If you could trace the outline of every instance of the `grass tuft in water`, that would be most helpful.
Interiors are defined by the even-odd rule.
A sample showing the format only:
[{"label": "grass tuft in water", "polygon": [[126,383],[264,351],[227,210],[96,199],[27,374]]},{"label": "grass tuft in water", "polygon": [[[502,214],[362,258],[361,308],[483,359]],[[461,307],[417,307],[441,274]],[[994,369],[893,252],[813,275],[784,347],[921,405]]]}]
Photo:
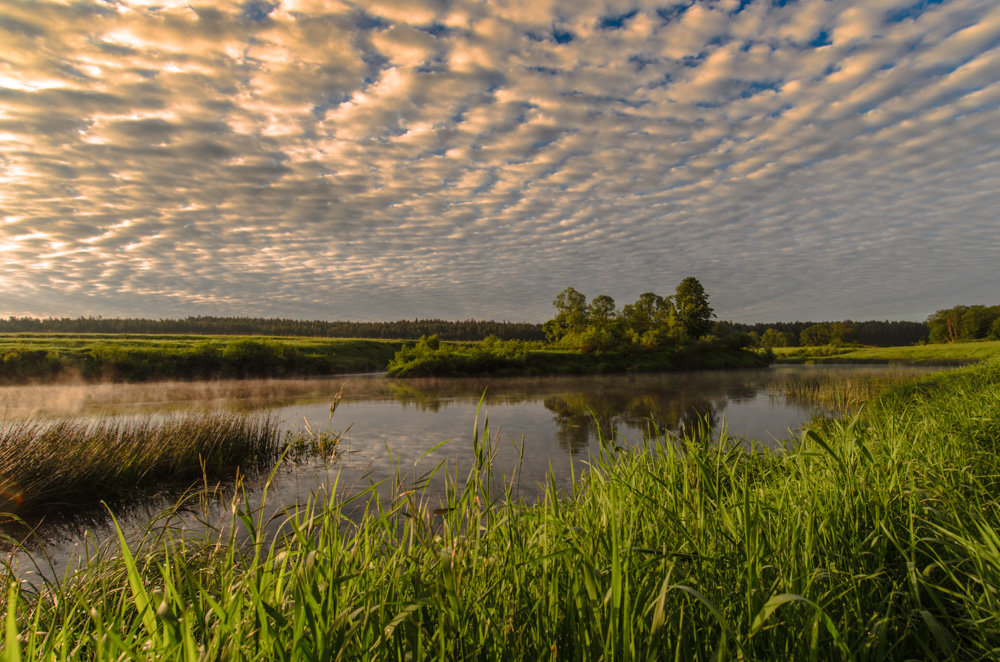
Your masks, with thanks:
[{"label": "grass tuft in water", "polygon": [[833,375],[800,376],[772,385],[770,390],[781,392],[787,399],[795,402],[813,404],[843,414],[855,412],[867,402],[880,396],[892,387],[916,380],[920,376],[913,373],[900,372],[892,374],[868,374],[860,373],[847,376]]},{"label": "grass tuft in water", "polygon": [[0,511],[21,515],[78,508],[151,488],[166,482],[189,481],[265,468],[274,464],[283,449],[276,423],[265,416],[215,412],[159,418],[118,418],[8,421],[0,427]]}]

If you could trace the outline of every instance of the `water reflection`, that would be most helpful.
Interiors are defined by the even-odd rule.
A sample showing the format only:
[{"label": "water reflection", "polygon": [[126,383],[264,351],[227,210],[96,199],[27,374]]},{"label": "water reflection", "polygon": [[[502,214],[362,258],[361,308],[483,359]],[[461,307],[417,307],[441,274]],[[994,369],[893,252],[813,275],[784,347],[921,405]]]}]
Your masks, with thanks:
[{"label": "water reflection", "polygon": [[[502,403],[507,405],[539,402],[553,414],[554,433],[560,448],[571,456],[579,455],[592,448],[597,440],[620,440],[627,435],[634,442],[635,437],[656,432],[678,435],[685,432],[695,434],[717,431],[727,409],[753,403],[775,379],[773,371],[753,371],[675,374],[504,380],[488,382],[436,381],[422,383],[418,381],[392,384],[390,392],[406,406],[411,403],[422,411],[437,411],[454,402],[467,402],[482,394],[481,389],[485,388],[485,402],[488,406]],[[765,431],[755,424],[748,428],[737,426],[736,433],[750,435],[764,433],[767,440],[779,439],[787,429],[786,423],[801,420],[807,406],[794,409],[790,417],[784,402],[768,401],[776,425]]]},{"label": "water reflection", "polygon": [[555,414],[554,419],[560,447],[571,455],[576,455],[588,449],[593,438],[609,441],[619,439],[621,429],[642,429],[648,434],[654,430],[679,434],[686,430],[696,432],[715,429],[719,418],[719,409],[715,402],[705,398],[663,397],[656,394],[643,394],[634,398],[621,392],[596,392],[552,396],[544,399],[544,406]]}]

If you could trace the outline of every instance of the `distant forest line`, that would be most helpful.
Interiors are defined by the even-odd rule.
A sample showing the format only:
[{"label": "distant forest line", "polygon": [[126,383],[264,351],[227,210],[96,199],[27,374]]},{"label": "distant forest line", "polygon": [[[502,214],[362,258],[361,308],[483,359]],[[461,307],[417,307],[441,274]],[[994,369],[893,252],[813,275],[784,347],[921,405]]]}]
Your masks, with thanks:
[{"label": "distant forest line", "polygon": [[194,316],[181,319],[111,318],[96,317],[56,318],[11,317],[0,320],[0,333],[56,332],[61,333],[238,335],[286,336],[379,339],[412,339],[436,334],[443,340],[481,340],[492,335],[503,340],[545,340],[545,335],[541,324],[522,322],[468,320],[452,321],[437,319],[423,319],[369,322],[306,320],[271,318]]},{"label": "distant forest line", "polygon": [[[412,339],[436,334],[441,340],[476,341],[492,336],[502,340],[542,341],[547,337],[542,323],[476,320],[453,321],[437,319],[421,319],[371,322],[304,320],[272,318],[196,316],[178,319],[78,317],[42,318],[12,316],[0,321],[0,333],[33,333],[176,334],[289,336],[378,339]],[[911,345],[921,342],[943,342],[1000,339],[1000,306],[959,305],[935,312],[926,322],[892,321],[792,322],[746,323],[720,321],[713,323],[712,334],[723,339],[735,333],[751,334],[758,343],[762,340],[769,346],[792,346],[824,344],[858,344],[882,347]]]},{"label": "distant forest line", "polygon": [[[271,318],[198,316],[176,319],[78,317],[42,318],[12,316],[0,321],[0,333],[39,333],[171,334],[295,336],[340,338],[409,339],[436,334],[441,340],[474,341],[493,336],[503,340],[539,341],[546,339],[542,323],[476,320],[454,321],[435,319],[422,319],[370,322],[303,320]],[[829,331],[848,334],[838,340],[874,346],[890,346],[909,345],[928,340],[933,335],[945,340],[926,323],[902,321],[876,321],[848,322],[780,322],[747,324],[727,321],[714,322],[712,334],[723,338],[735,333],[749,333],[760,339],[772,328],[783,336],[781,346],[799,346],[803,338],[803,332],[813,327],[818,334],[807,333],[805,339],[830,340]],[[960,339],[970,339],[989,336],[966,333]],[[940,319],[943,310],[930,319]],[[975,330],[984,329],[981,322]],[[951,336],[959,340],[960,333]]]}]

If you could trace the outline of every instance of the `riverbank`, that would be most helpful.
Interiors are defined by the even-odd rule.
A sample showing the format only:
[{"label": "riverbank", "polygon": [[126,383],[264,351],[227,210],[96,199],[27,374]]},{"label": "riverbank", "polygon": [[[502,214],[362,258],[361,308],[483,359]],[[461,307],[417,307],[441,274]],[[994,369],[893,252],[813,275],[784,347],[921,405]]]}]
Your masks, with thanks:
[{"label": "riverbank", "polygon": [[795,347],[773,348],[777,363],[862,363],[949,364],[958,365],[1000,356],[1000,341],[977,341],[890,347]]},{"label": "riverbank", "polygon": [[[550,492],[537,504],[518,504],[511,487],[496,492],[488,438],[475,442],[477,465],[466,481],[454,484],[444,505],[404,490],[377,503],[374,491],[352,496],[332,491],[319,509],[304,508],[288,517],[281,540],[271,546],[256,513],[245,513],[235,500],[238,525],[200,542],[167,533],[154,547],[113,548],[79,573],[34,590],[10,584],[4,654],[86,659],[176,657],[263,659],[287,658],[476,659],[626,659],[985,658],[1000,644],[1000,555],[1000,512],[994,500],[1000,484],[1000,362],[994,361],[894,386],[851,421],[828,421],[803,435],[801,444],[783,453],[746,453],[736,439],[710,446],[691,438],[656,437],[634,451],[607,448],[567,495]],[[350,501],[355,507],[368,500],[367,515],[352,524],[339,515]]]},{"label": "riverbank", "polygon": [[351,339],[174,335],[40,334],[0,334],[0,383],[12,384],[75,381],[91,382],[104,381],[129,382],[233,378],[310,376],[379,371],[384,370],[393,356],[403,345],[402,341]]},{"label": "riverbank", "polygon": [[403,347],[388,365],[388,376],[404,378],[413,377],[502,376],[576,375],[618,373],[666,372],[684,370],[756,368],[769,366],[772,357],[769,353],[729,347],[713,342],[698,342],[683,346],[648,349],[637,347],[626,347],[600,352],[588,352],[554,347],[538,343],[526,343],[515,341],[488,341],[466,344],[430,343],[423,339],[414,346]]},{"label": "riverbank", "polygon": [[631,347],[599,352],[559,349],[537,342],[489,340],[478,342],[442,342],[430,351],[425,342],[352,339],[160,335],[55,334],[0,334],[0,384],[78,383],[309,377],[384,371],[395,377],[488,375],[493,376],[567,375],[765,367],[771,354],[706,342],[653,350]]}]

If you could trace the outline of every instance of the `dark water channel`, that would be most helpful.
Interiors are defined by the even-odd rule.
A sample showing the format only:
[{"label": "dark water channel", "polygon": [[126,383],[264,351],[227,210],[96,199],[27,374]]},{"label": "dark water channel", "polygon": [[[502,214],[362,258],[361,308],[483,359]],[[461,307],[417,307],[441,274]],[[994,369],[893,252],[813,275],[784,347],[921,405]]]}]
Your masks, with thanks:
[{"label": "dark water channel", "polygon": [[[394,380],[376,374],[325,379],[0,388],[0,406],[9,418],[83,416],[159,416],[193,410],[268,411],[286,431],[345,431],[337,458],[331,462],[316,460],[280,469],[268,495],[267,509],[277,511],[304,502],[318,490],[356,491],[371,483],[400,476],[413,481],[443,461],[455,475],[464,476],[472,462],[474,430],[482,437],[487,433],[496,446],[496,474],[518,478],[519,496],[534,499],[550,474],[564,488],[600,449],[602,440],[623,446],[638,443],[655,428],[670,435],[707,427],[714,438],[724,432],[747,446],[776,450],[817,412],[816,407],[787,400],[779,385],[785,380],[821,376],[840,378],[863,372],[876,374],[928,368],[838,366],[778,366],[766,370],[542,378]],[[90,547],[112,536],[106,515],[99,513],[40,529],[31,546],[47,555],[45,574],[59,575],[84,546]],[[169,491],[129,505],[119,518],[127,530],[137,531],[178,497]],[[331,421],[329,405],[342,386],[344,395]],[[22,555],[18,572],[31,574]]]}]

